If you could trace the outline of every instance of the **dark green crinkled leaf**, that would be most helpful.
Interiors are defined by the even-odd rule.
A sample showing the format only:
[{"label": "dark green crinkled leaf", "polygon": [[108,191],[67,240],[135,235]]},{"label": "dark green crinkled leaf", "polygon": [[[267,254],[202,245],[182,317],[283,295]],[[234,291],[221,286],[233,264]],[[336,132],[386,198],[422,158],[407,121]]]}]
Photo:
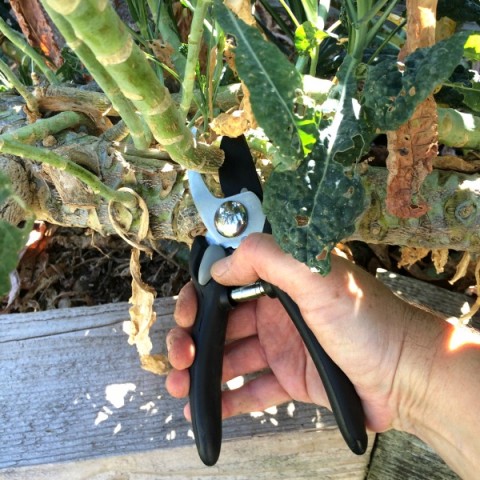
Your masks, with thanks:
[{"label": "dark green crinkled leaf", "polygon": [[321,137],[328,145],[328,159],[335,158],[343,163],[350,164],[356,161],[361,155],[365,143],[363,129],[363,120],[360,116],[360,106],[356,98],[357,94],[357,85],[356,70],[358,66],[358,62],[352,57],[347,55],[344,60],[337,73],[338,84],[332,90],[330,94],[331,98],[337,100],[337,104],[335,114],[331,125],[321,133]]},{"label": "dark green crinkled leaf", "polygon": [[359,178],[346,176],[342,165],[333,160],[326,162],[326,149],[318,142],[311,156],[305,159],[296,171],[273,172],[266,185],[263,206],[272,227],[274,236],[281,247],[306,264],[317,269],[324,275],[328,273],[330,268],[329,254],[337,242],[354,232],[354,221],[364,209],[364,191]]},{"label": "dark green crinkled leaf", "polygon": [[278,147],[283,168],[292,168],[304,155],[300,135],[302,128],[298,118],[294,112],[294,103],[298,90],[302,90],[302,79],[300,74],[277,47],[269,42],[265,41],[258,30],[247,25],[231,11],[223,5],[221,1],[217,0],[214,5],[214,10],[216,18],[226,33],[234,36],[236,40],[235,57],[236,68],[241,79],[246,85],[250,93],[251,105],[256,119],[274,145]]},{"label": "dark green crinkled leaf", "polygon": [[464,51],[464,45],[469,35],[467,32],[461,32],[431,47],[417,50],[406,58],[403,73],[399,68],[396,58],[387,58],[376,65],[368,67],[367,74],[363,95],[363,104],[368,121],[372,127],[381,131],[394,130],[407,121],[413,113],[417,105],[424,101],[434,90],[437,86],[448,79],[463,57]]},{"label": "dark green crinkled leaf", "polygon": [[10,289],[10,284],[9,275],[17,267],[19,252],[25,247],[32,225],[31,223],[27,223],[23,228],[16,227],[0,219],[0,255],[2,260],[0,263],[0,297],[8,293]]},{"label": "dark green crinkled leaf", "polygon": [[[25,246],[32,226],[32,222],[27,222],[23,228],[18,228],[0,219],[0,296],[7,294],[10,288],[9,274],[16,268],[18,261],[18,257],[20,250]],[[12,196],[10,185],[5,177],[0,174],[0,206]]]},{"label": "dark green crinkled leaf", "polygon": [[437,10],[437,19],[446,16],[458,22],[465,22],[476,21],[480,26],[480,4],[479,0],[439,0]]},{"label": "dark green crinkled leaf", "polygon": [[472,83],[472,86],[469,88],[464,88],[459,90],[463,95],[463,103],[470,108],[473,112],[480,112],[480,83]]}]

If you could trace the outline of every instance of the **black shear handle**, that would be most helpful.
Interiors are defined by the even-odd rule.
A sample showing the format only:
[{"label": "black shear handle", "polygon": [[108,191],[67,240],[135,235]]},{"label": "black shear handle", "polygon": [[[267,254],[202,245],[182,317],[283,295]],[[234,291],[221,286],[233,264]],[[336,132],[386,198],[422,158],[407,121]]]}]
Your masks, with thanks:
[{"label": "black shear handle", "polygon": [[297,305],[288,294],[272,284],[263,284],[268,296],[277,297],[294,323],[305,344],[320,375],[341,433],[352,452],[358,455],[365,453],[368,443],[368,438],[366,432],[363,408],[359,397],[353,385],[349,379],[327,354],[305,322]]},{"label": "black shear handle", "polygon": [[221,381],[226,328],[228,312],[232,307],[229,300],[227,288],[210,279],[206,284],[201,285],[198,280],[199,268],[208,245],[204,237],[196,237],[192,247],[190,258],[190,271],[197,296],[198,308],[192,334],[196,349],[194,362],[190,369],[190,389],[189,394],[192,423],[198,454],[205,465],[212,466],[217,462],[220,453],[222,437]]}]

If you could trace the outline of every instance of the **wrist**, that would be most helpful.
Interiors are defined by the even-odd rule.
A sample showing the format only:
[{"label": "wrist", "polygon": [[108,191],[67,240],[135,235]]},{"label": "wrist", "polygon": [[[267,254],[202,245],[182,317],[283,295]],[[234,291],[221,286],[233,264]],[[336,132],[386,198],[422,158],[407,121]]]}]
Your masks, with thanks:
[{"label": "wrist", "polygon": [[441,364],[439,357],[445,349],[448,333],[448,323],[426,312],[413,307],[406,309],[405,317],[405,328],[404,339],[395,377],[394,391],[395,407],[397,414],[393,423],[393,428],[400,430],[422,437],[421,433],[425,420],[429,418],[432,399],[432,393],[438,396],[439,392],[436,387],[437,381],[437,371]]},{"label": "wrist", "polygon": [[401,360],[397,385],[398,417],[393,427],[414,434],[435,450],[451,468],[463,478],[478,478],[478,454],[480,450],[480,442],[477,431],[478,415],[474,406],[477,402],[480,389],[480,333],[466,326],[453,326],[444,321],[427,314],[418,313],[411,321],[416,323],[411,328],[406,338]]}]

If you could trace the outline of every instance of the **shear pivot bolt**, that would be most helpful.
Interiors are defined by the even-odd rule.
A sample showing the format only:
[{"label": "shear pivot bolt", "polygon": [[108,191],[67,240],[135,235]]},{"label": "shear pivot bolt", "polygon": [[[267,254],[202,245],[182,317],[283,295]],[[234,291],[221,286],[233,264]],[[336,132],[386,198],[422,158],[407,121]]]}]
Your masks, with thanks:
[{"label": "shear pivot bolt", "polygon": [[248,215],[247,210],[243,204],[237,201],[226,201],[218,208],[215,214],[214,219],[215,226],[218,232],[224,237],[229,238],[237,237],[246,229],[248,221]]}]

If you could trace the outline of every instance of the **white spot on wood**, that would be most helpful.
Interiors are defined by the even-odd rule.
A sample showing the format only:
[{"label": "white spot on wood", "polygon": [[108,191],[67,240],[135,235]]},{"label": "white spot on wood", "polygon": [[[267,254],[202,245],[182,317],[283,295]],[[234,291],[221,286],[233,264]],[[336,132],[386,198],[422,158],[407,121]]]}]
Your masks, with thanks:
[{"label": "white spot on wood", "polygon": [[121,384],[112,384],[106,386],[105,391],[106,400],[110,403],[116,408],[122,408],[125,404],[125,399],[129,392],[136,392],[136,385],[132,383],[125,383]]},{"label": "white spot on wood", "polygon": [[109,418],[109,415],[102,411],[100,412],[98,412],[97,416],[94,422],[95,426],[97,426],[101,423],[105,421]]}]

